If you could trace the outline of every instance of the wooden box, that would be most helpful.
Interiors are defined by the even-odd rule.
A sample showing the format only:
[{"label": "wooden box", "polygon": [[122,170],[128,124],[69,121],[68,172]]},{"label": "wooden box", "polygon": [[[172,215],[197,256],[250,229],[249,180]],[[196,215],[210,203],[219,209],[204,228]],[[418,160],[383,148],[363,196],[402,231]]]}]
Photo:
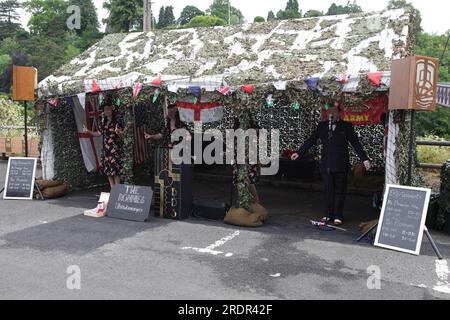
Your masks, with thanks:
[{"label": "wooden box", "polygon": [[391,77],[389,101],[389,110],[409,110],[432,111],[436,111],[437,87],[439,67],[439,59],[429,57],[417,56],[412,56],[407,58],[392,61],[391,68]]}]

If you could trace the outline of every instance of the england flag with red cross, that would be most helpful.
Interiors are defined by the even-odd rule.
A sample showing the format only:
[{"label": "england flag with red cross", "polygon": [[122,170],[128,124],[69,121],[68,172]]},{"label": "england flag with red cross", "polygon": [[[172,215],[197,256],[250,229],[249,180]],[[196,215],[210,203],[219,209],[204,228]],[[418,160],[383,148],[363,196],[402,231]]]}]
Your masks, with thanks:
[{"label": "england flag with red cross", "polygon": [[197,98],[193,96],[190,96],[184,99],[184,101],[177,101],[177,107],[179,111],[181,121],[188,123],[199,122],[208,123],[222,121],[224,114],[224,108],[221,102],[212,101],[206,94]]}]

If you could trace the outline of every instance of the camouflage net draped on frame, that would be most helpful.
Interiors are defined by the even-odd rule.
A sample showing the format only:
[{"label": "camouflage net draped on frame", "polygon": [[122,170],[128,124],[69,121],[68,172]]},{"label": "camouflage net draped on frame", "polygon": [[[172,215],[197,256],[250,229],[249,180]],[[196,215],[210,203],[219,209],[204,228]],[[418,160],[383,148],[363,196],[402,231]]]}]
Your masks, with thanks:
[{"label": "camouflage net draped on frame", "polygon": [[[450,220],[450,160],[442,167],[441,178],[441,185],[439,205],[439,212],[437,218],[436,225],[438,230],[442,230],[444,227],[450,224],[449,218]],[[447,228],[450,230],[450,227]]]},{"label": "camouflage net draped on frame", "polygon": [[[223,96],[218,93],[206,93],[215,101],[221,101],[225,107],[224,119],[218,123],[205,124],[203,129],[216,128],[223,130],[233,128],[234,118],[243,116],[249,112],[262,129],[280,129],[280,152],[287,150],[297,150],[311,134],[320,120],[321,110],[325,102],[333,95],[339,93],[340,88],[336,87],[336,91],[329,89],[328,97],[317,91],[298,89],[291,83],[286,91],[278,91],[272,86],[257,86],[252,95],[239,90],[228,96]],[[183,99],[188,93],[182,90],[175,94],[167,91],[165,87],[159,88],[144,86],[137,99],[133,101],[131,88],[101,94],[113,94],[120,103],[116,108],[116,112],[127,124],[128,129],[124,137],[126,159],[124,159],[124,171],[123,182],[130,184],[135,183],[146,184],[152,180],[153,168],[153,151],[158,143],[150,143],[150,160],[139,166],[135,165],[133,159],[134,127],[132,105],[141,103],[147,105],[146,122],[147,131],[152,134],[159,132],[165,126],[163,102],[166,98],[170,100]],[[48,106],[47,110],[50,114],[50,124],[54,130],[55,158],[55,172],[57,178],[76,188],[95,185],[98,181],[103,182],[99,174],[87,174],[82,159],[73,112],[62,97],[57,107]],[[384,168],[383,146],[384,130],[382,126],[361,126],[356,129],[368,154],[374,161],[376,169],[382,172]],[[401,116],[398,120],[403,133],[399,139],[397,157],[399,165],[403,168],[407,157],[407,143],[409,130]],[[344,95],[343,99],[349,103],[354,104],[369,98],[377,93],[374,85],[361,83],[367,87],[358,89],[357,93]],[[242,165],[239,169],[241,180],[239,187],[239,206],[248,207],[251,197],[244,177],[249,169]],[[318,160],[320,151],[318,147],[311,149],[311,154]],[[352,150],[351,154],[352,164],[360,162]],[[267,97],[272,94],[273,104],[269,105]],[[400,169],[398,174],[404,178],[404,170]],[[156,89],[158,92],[156,99],[154,99]],[[42,117],[47,112],[40,112]]]}]

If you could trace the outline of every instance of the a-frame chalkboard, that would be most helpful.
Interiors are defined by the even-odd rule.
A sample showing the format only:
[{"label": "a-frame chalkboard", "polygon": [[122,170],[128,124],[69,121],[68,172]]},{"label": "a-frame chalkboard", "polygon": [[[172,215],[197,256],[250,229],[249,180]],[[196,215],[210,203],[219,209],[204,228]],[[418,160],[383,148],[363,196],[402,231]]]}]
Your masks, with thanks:
[{"label": "a-frame chalkboard", "polygon": [[387,185],[381,214],[374,244],[377,246],[410,254],[419,255],[425,228],[425,224],[431,193],[430,189],[419,188],[391,185]]},{"label": "a-frame chalkboard", "polygon": [[3,198],[7,200],[32,200],[35,183],[35,178],[37,162],[37,158],[22,158],[19,157],[15,158],[9,158]]}]

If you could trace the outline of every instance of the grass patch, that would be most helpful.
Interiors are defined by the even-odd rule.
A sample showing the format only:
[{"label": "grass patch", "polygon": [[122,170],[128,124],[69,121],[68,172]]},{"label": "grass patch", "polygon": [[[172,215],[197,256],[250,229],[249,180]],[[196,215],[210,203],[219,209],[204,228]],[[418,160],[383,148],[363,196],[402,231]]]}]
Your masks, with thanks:
[{"label": "grass patch", "polygon": [[[449,160],[450,160],[450,147],[423,146],[417,146],[418,158],[419,162],[422,163],[439,164],[443,164]],[[444,141],[446,140],[435,136],[428,136],[424,138],[420,138],[417,140],[432,141]]]}]

